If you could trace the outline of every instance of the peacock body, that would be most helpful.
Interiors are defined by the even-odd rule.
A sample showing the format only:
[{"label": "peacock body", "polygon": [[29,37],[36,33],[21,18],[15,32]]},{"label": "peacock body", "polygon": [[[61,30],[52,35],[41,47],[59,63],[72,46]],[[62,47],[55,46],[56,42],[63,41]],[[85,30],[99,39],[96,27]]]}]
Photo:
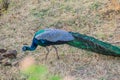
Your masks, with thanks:
[{"label": "peacock body", "polygon": [[32,51],[36,49],[38,45],[44,47],[46,47],[52,45],[68,44],[68,45],[76,47],[82,49],[98,53],[106,55],[116,56],[120,56],[120,48],[109,43],[101,41],[97,39],[96,39],[93,37],[81,34],[80,33],[70,32],[64,31],[66,30],[54,29],[49,28],[47,29],[40,30],[36,32],[33,38],[32,43],[30,47],[28,46],[23,46],[22,50],[25,51],[27,50]]}]

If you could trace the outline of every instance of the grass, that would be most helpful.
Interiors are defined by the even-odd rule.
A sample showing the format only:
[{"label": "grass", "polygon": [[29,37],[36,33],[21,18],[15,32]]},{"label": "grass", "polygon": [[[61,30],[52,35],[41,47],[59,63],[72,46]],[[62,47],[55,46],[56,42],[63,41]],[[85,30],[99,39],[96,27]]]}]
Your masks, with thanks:
[{"label": "grass", "polygon": [[120,5],[119,0],[110,0],[112,4],[114,10],[116,11],[120,10]]},{"label": "grass", "polygon": [[[54,76],[49,74],[47,68],[45,66],[41,65],[36,65],[33,58],[29,56],[30,57],[26,57],[24,60],[23,58],[23,62],[22,60],[20,65],[21,73],[25,76],[27,80],[44,80],[42,79],[47,80],[60,80],[60,77],[55,75]],[[29,60],[30,63],[28,63]]]},{"label": "grass", "polygon": [[[52,0],[48,1],[42,0],[11,0],[10,5],[7,12],[1,16],[0,17],[0,48],[13,49],[17,49],[18,53],[17,59],[11,62],[18,61],[20,57],[23,53],[20,48],[26,43],[30,45],[33,36],[36,31],[47,27],[51,27],[63,29],[69,31],[79,32],[85,34],[96,37],[96,38],[109,42],[114,42],[119,39],[115,36],[120,34],[116,31],[116,27],[118,30],[119,24],[119,13],[114,10],[111,11],[111,7],[109,5],[113,4],[110,1],[106,0],[102,1],[98,0],[60,0],[62,1],[56,0]],[[120,61],[119,57],[116,57],[106,56],[90,52],[74,48],[67,45],[59,45],[58,48],[59,54],[60,56],[60,60],[57,60],[55,55],[54,50],[51,51],[47,61],[45,63],[44,57],[45,59],[45,49],[41,47],[38,47],[36,51],[32,52],[25,52],[24,58],[26,55],[34,57],[37,62],[37,64],[42,65],[40,64],[45,65],[48,69],[49,74],[53,74],[58,75],[64,80],[115,80],[119,80],[120,76],[120,71],[119,64],[120,66]],[[0,66],[0,79],[3,80],[24,80],[25,77],[22,75],[20,73],[19,67],[15,66],[11,67],[5,67],[1,65]],[[114,44],[119,46],[120,44]],[[53,80],[56,79],[57,78],[53,78]]]}]

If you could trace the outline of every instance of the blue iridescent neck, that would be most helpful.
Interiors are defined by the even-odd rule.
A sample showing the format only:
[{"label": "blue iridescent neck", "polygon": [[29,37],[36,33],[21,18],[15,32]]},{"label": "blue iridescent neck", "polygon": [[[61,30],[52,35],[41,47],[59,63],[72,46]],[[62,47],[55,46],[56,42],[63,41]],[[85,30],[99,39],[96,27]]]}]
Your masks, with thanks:
[{"label": "blue iridescent neck", "polygon": [[33,51],[37,48],[35,47],[23,46],[22,50],[25,51]]},{"label": "blue iridescent neck", "polygon": [[27,51],[33,51],[37,48],[38,44],[35,44],[34,41],[34,39],[31,45],[32,46],[23,46],[22,50],[25,51],[29,50]]}]

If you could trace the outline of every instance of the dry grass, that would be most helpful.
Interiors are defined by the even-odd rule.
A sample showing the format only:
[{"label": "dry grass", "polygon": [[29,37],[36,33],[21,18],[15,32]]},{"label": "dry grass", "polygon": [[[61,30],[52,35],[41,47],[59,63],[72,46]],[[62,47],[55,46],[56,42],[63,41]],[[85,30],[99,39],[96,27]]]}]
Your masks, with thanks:
[{"label": "dry grass", "polygon": [[[12,62],[19,60],[20,56],[24,54],[21,50],[21,46],[22,47],[24,43],[31,44],[31,41],[35,31],[48,27],[53,27],[82,33],[93,36],[102,40],[110,42],[114,42],[120,38],[116,37],[116,35],[120,36],[119,29],[118,31],[120,25],[119,18],[119,12],[112,11],[111,12],[107,5],[112,3],[107,0],[102,1],[98,0],[52,0],[48,1],[42,0],[11,0],[10,8],[9,8],[7,13],[0,17],[0,48],[12,49],[16,49],[18,52],[18,59],[12,60]],[[36,51],[32,52],[25,52],[25,54],[31,56],[35,57],[36,60],[38,64],[45,64],[49,69],[50,73],[55,74],[59,74],[65,80],[69,80],[69,78],[72,80],[119,80],[120,78],[120,66],[119,68],[120,62],[120,58],[118,57],[114,57],[101,55],[86,51],[78,49],[65,45],[59,45],[61,46],[57,46],[59,51],[60,59],[61,60],[57,60],[53,49],[50,54],[47,61],[45,63],[44,57],[45,59],[45,49],[41,47],[38,47]],[[21,75],[18,67],[5,67],[1,65],[0,66],[0,80],[24,80],[24,76]]]},{"label": "dry grass", "polygon": [[111,2],[113,6],[114,10],[118,11],[119,9],[120,11],[120,4],[119,0],[111,0]]}]

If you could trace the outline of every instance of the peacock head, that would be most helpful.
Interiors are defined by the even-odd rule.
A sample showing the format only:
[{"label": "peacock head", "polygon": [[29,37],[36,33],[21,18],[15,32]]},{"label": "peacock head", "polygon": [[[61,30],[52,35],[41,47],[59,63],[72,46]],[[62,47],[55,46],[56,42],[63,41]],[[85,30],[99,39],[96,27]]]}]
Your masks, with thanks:
[{"label": "peacock head", "polygon": [[23,46],[22,49],[22,51],[27,51],[27,46]]}]

